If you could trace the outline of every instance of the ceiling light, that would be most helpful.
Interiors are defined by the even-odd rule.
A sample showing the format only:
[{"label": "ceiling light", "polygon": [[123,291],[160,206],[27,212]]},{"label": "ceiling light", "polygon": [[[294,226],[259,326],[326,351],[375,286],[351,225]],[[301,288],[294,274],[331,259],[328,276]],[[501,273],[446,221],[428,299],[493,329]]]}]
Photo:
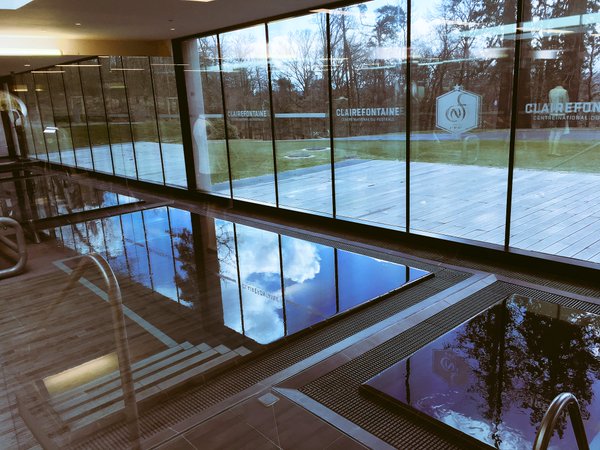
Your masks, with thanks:
[{"label": "ceiling light", "polygon": [[36,74],[44,74],[63,73],[66,71],[46,70],[40,70],[36,71],[31,71],[31,73]]},{"label": "ceiling light", "polygon": [[87,67],[101,67],[101,65],[99,64],[56,64],[55,67],[68,67],[72,68]]},{"label": "ceiling light", "polygon": [[31,64],[24,64],[24,67],[31,67]]},{"label": "ceiling light", "polygon": [[47,126],[43,131],[43,133],[48,134],[56,134],[59,129],[57,127],[51,126]]},{"label": "ceiling light", "polygon": [[142,68],[112,68],[109,70],[114,71],[143,71],[146,69]]},{"label": "ceiling light", "polygon": [[0,56],[61,56],[63,52],[59,49],[55,48],[35,48],[1,47],[0,45]]},{"label": "ceiling light", "polygon": [[18,9],[27,4],[31,2],[33,0],[2,0],[0,3],[0,9],[5,9],[14,10]]},{"label": "ceiling light", "polygon": [[75,23],[76,26],[81,26],[81,23]]}]

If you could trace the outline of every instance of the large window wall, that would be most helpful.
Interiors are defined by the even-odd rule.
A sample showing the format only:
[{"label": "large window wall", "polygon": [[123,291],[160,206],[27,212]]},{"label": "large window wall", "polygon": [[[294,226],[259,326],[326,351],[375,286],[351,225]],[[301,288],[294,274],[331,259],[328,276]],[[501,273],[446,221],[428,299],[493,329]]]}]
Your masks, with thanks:
[{"label": "large window wall", "polygon": [[600,263],[600,163],[597,142],[600,130],[598,5],[586,1],[546,2],[523,0],[502,2],[459,0],[420,2],[401,0],[375,0],[332,9],[319,9],[303,15],[181,41],[184,64],[190,68],[186,83],[198,191],[415,233],[462,239],[580,259]]},{"label": "large window wall", "polygon": [[187,186],[173,58],[160,57],[106,56],[13,76],[13,91],[27,105],[27,114],[22,121],[24,138],[20,145],[26,145],[28,156],[68,166],[159,184],[183,187]]}]

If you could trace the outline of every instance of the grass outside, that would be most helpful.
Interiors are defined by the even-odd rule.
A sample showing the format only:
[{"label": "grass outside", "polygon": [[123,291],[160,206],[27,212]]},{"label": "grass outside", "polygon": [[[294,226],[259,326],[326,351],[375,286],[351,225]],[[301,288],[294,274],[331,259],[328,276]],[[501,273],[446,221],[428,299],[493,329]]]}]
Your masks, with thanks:
[{"label": "grass outside", "polygon": [[[600,144],[592,141],[576,141],[564,142],[558,146],[559,156],[550,155],[548,141],[527,141],[518,143],[516,150],[515,167],[525,169],[549,170],[594,173],[600,173]],[[411,147],[411,161],[504,168],[508,166],[509,150],[506,141],[484,140],[477,145],[470,143],[465,146],[461,142],[451,141],[413,141]],[[273,151],[271,141],[238,140],[230,142],[230,152],[232,171],[234,179],[239,179],[269,174],[273,173],[272,155]],[[276,143],[277,166],[279,172],[330,164],[329,140],[306,140],[304,141],[280,141]],[[353,159],[376,160],[405,160],[405,142],[392,140],[380,141],[345,140],[341,139],[335,142],[335,162]],[[209,141],[209,148],[213,182],[227,181],[227,159],[224,141]],[[313,150],[320,147],[324,150]]]},{"label": "grass outside", "polygon": [[[600,171],[600,143],[590,140],[564,140],[558,144],[558,156],[550,155],[550,146],[548,140],[517,141],[515,164],[516,168],[594,173]],[[508,144],[507,140],[474,139],[461,142],[454,140],[412,140],[411,145],[411,161],[504,168],[508,166]],[[273,149],[271,141],[237,139],[230,141],[230,155],[233,178],[238,179],[273,174]],[[394,140],[394,135],[389,135],[382,139],[335,139],[335,162],[348,160],[405,160],[405,141],[401,139]],[[302,140],[276,141],[277,168],[279,172],[330,164],[329,139]],[[228,181],[226,148],[224,140],[210,140],[208,147],[213,183]],[[90,137],[94,146],[107,145],[109,141],[106,123],[90,123],[89,131],[84,125],[71,126],[73,142],[87,142]],[[156,142],[158,137],[155,123],[133,123],[135,141]],[[170,121],[159,124],[162,143],[182,143],[178,123]],[[129,124],[110,124],[110,140],[112,144],[131,142],[131,132]]]}]

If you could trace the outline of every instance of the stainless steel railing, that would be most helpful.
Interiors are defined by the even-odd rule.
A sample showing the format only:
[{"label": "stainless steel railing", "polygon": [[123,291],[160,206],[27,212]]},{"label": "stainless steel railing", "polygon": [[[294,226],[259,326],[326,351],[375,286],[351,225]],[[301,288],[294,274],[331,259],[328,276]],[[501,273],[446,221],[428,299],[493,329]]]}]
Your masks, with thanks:
[{"label": "stainless steel railing", "polygon": [[[141,450],[139,419],[139,415],[137,406],[124,316],[121,292],[117,279],[108,262],[100,255],[92,253],[82,256],[76,268],[70,272],[68,282],[55,298],[55,301],[46,308],[45,314],[40,323],[40,329],[57,304],[63,300],[89,269],[99,272],[107,289],[108,301],[112,314],[112,322],[117,354],[123,397],[125,417],[129,435],[129,449],[134,450]],[[42,427],[37,423],[35,417],[27,411],[25,405],[19,404],[19,408],[22,417],[36,438],[47,449],[70,448],[69,440],[58,445],[51,438],[40,431]],[[64,432],[68,433],[68,429]]]},{"label": "stainless steel railing", "polygon": [[575,396],[570,393],[562,393],[554,398],[543,418],[534,443],[533,450],[546,450],[555,429],[556,423],[566,407],[568,410],[579,450],[589,450],[589,446],[578,402]]},{"label": "stainless steel railing", "polygon": [[122,302],[121,291],[117,279],[108,262],[100,255],[92,253],[81,257],[81,261],[69,276],[69,281],[59,297],[62,298],[82,277],[86,270],[95,268],[99,271],[107,288],[108,299],[112,313],[113,328],[116,345],[126,418],[129,435],[131,449],[140,449],[140,437],[139,418],[129,352]]},{"label": "stainless steel railing", "polygon": [[[17,275],[24,271],[27,261],[27,250],[25,238],[23,230],[18,221],[8,217],[0,217],[0,244],[7,248],[9,253],[16,258],[16,264],[9,268],[0,270],[0,279],[2,279]],[[5,235],[14,234],[16,237],[16,242],[14,242]]]}]

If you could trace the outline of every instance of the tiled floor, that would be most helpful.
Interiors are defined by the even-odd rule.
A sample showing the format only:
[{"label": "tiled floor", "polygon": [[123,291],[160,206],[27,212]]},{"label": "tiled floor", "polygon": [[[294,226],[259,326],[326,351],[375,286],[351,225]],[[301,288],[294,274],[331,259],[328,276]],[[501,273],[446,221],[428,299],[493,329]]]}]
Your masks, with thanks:
[{"label": "tiled floor", "polygon": [[159,447],[160,450],[204,449],[215,449],[340,449],[353,450],[366,448],[322,420],[285,398],[275,395],[276,399],[274,404],[267,406],[260,402],[262,395],[253,397],[205,422],[195,427],[181,436]]}]

